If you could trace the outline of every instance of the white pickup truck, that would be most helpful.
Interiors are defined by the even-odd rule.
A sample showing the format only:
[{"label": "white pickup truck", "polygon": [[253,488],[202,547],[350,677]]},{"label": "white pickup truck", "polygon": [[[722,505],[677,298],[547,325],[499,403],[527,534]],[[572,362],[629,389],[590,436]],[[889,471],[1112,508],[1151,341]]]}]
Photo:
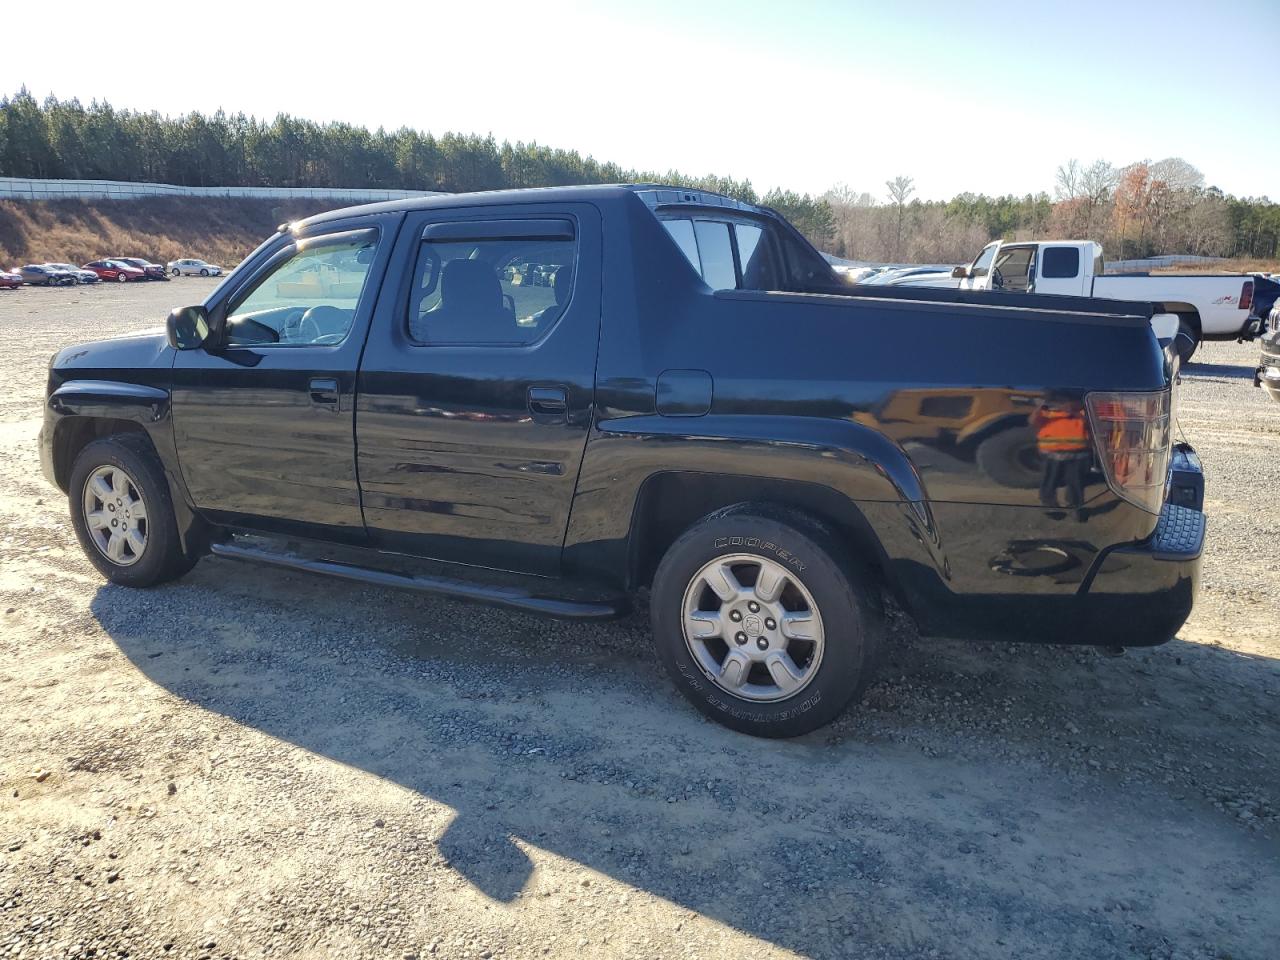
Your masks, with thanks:
[{"label": "white pickup truck", "polygon": [[1178,316],[1178,351],[1185,364],[1202,340],[1227,340],[1256,335],[1257,317],[1250,317],[1256,278],[1246,275],[1216,274],[1103,274],[1102,245],[1092,241],[1013,242],[996,241],[987,245],[969,265],[957,267],[949,274],[937,273],[905,278],[901,285],[945,286],[972,289],[1098,297],[1155,303],[1159,311]]}]

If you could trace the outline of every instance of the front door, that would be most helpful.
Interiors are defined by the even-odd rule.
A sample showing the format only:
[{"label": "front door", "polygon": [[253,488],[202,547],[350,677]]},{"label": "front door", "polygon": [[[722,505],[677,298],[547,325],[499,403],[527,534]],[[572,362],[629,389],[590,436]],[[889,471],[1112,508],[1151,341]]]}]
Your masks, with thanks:
[{"label": "front door", "polygon": [[399,216],[381,216],[319,226],[300,238],[284,238],[243,281],[209,304],[216,340],[209,348],[178,352],[173,371],[173,420],[180,467],[195,506],[214,522],[280,533],[358,542],[365,538],[355,468],[354,429],[355,373]]},{"label": "front door", "polygon": [[383,548],[437,559],[545,575],[555,575],[593,410],[595,366],[601,308],[599,212],[589,204],[497,206],[483,210],[425,212],[405,221],[394,257],[410,269],[399,298],[381,300],[359,374],[356,422],[359,472],[366,524],[374,541]]}]

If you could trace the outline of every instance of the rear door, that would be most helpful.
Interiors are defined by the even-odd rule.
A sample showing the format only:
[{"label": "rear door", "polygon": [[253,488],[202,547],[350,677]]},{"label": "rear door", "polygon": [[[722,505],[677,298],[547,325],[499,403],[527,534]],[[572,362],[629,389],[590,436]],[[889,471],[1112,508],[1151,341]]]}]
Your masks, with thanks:
[{"label": "rear door", "polygon": [[588,203],[432,210],[408,216],[394,255],[405,276],[398,296],[381,299],[359,373],[356,425],[359,472],[366,525],[374,541],[383,548],[443,560],[546,575],[557,574],[569,512],[593,412],[595,366],[601,310],[601,224],[598,210]]}]

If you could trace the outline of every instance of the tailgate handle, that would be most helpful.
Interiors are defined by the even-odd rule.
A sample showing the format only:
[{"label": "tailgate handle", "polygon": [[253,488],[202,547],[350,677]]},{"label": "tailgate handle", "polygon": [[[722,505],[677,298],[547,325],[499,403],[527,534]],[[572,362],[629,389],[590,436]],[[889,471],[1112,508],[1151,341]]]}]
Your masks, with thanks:
[{"label": "tailgate handle", "polygon": [[340,397],[338,383],[336,378],[315,378],[310,381],[309,387],[310,399],[313,404],[338,410]]},{"label": "tailgate handle", "polygon": [[544,420],[563,421],[567,419],[568,404],[567,399],[567,391],[564,387],[532,386],[528,388],[528,408],[536,419]]}]

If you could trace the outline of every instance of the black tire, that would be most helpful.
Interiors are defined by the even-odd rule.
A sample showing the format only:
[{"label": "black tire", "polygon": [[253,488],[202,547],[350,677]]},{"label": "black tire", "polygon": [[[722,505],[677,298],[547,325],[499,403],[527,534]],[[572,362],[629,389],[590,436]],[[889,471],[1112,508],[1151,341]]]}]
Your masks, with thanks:
[{"label": "black tire", "polygon": [[209,277],[209,271],[203,267],[200,271],[200,275],[203,277]]},{"label": "black tire", "polygon": [[[128,587],[149,587],[181,577],[193,567],[196,561],[185,554],[181,546],[169,490],[162,468],[148,440],[138,434],[120,434],[95,441],[86,446],[76,459],[71,472],[68,497],[72,522],[81,546],[89,560],[111,582]],[[89,529],[83,505],[86,484],[96,469],[109,465],[119,466],[130,479],[146,510],[145,546],[135,561],[126,565],[114,562],[100,549]]]},{"label": "black tire", "polygon": [[181,275],[180,269],[175,267],[170,272],[173,277],[177,277]]},{"label": "black tire", "polygon": [[[681,692],[705,715],[727,727],[756,736],[780,738],[807,734],[829,723],[862,694],[873,675],[883,642],[884,620],[876,581],[847,554],[839,539],[824,527],[802,514],[767,505],[742,504],[719,511],[696,523],[671,545],[658,567],[650,597],[652,625],[658,657]],[[821,658],[803,687],[783,699],[761,701],[738,696],[715,681],[691,651],[684,632],[685,594],[703,567],[718,557],[752,555],[785,566],[788,578],[801,584],[817,606],[825,634]]]},{"label": "black tire", "polygon": [[122,273],[117,274],[116,281],[122,283],[127,282],[128,278],[127,275],[122,272]]},{"label": "black tire", "polygon": [[1030,426],[1001,430],[983,440],[975,449],[975,459],[979,468],[993,481],[1003,486],[1018,489],[1037,489],[1043,480],[1042,467],[1040,463],[1035,432]]},{"label": "black tire", "polygon": [[1200,341],[1199,332],[1192,323],[1184,318],[1180,320],[1179,327],[1175,342],[1181,365],[1186,367],[1198,348]]}]

